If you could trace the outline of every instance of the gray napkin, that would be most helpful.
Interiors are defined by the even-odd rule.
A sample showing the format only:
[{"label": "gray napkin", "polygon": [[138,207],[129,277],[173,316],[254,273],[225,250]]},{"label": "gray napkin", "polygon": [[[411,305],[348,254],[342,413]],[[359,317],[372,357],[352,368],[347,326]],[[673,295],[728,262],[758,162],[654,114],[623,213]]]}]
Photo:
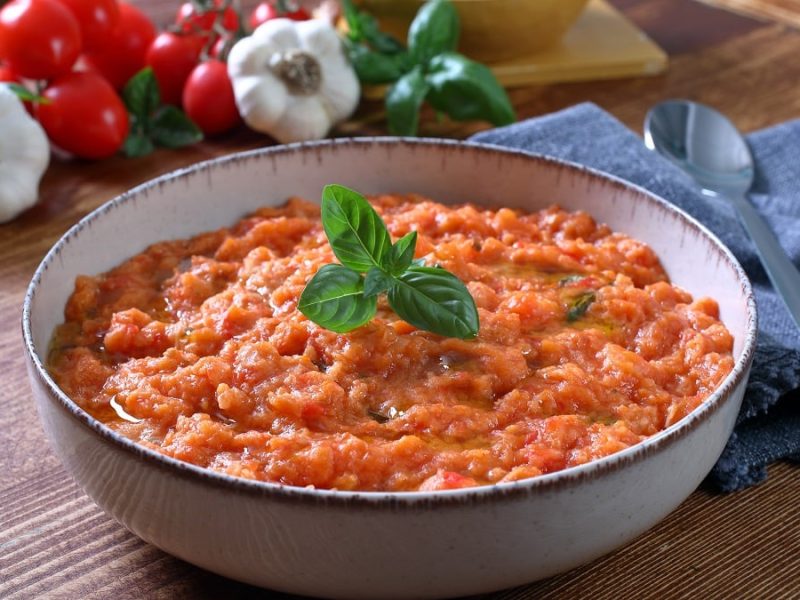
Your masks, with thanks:
[{"label": "gray napkin", "polygon": [[[767,464],[780,459],[800,460],[800,335],[790,316],[770,284],[752,243],[739,223],[732,206],[724,201],[702,195],[698,186],[678,168],[644,147],[641,139],[613,117],[595,105],[586,103],[555,113],[479,134],[471,138],[476,141],[517,148],[570,160],[613,174],[650,190],[680,207],[706,225],[732,250],[747,272],[754,286],[759,314],[759,340],[745,399],[733,434],[707,482],[721,491],[735,491],[765,480]],[[800,265],[800,124],[797,120],[757,132],[747,137],[757,163],[757,178],[750,198],[775,232],[784,248],[796,265]]]}]

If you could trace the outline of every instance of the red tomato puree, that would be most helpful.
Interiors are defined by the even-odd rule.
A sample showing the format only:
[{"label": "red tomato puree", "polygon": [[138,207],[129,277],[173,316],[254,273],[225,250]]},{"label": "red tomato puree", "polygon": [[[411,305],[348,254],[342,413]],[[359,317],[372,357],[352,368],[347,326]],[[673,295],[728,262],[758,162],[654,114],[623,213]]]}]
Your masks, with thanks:
[{"label": "red tomato puree", "polygon": [[349,334],[336,334],[310,322],[296,308],[299,295],[319,266],[336,261],[320,224],[318,206],[295,198],[280,208],[265,208],[228,229],[154,245],[104,275],[79,277],[52,345],[48,366],[61,388],[85,410],[122,435],[169,456],[230,475],[290,485],[345,490],[431,490],[483,485],[538,476],[613,454],[654,435],[697,408],[733,368],[732,337],[720,321],[715,300],[697,299],[670,283],[655,253],[645,244],[610,230],[582,212],[570,213],[555,207],[529,214],[509,209],[487,210],[471,204],[446,206],[417,195],[371,197],[395,240],[415,228],[419,234],[416,256],[430,265],[439,264],[465,281],[478,306],[481,328],[476,340],[463,341],[418,330],[398,318],[381,298],[376,319]]}]

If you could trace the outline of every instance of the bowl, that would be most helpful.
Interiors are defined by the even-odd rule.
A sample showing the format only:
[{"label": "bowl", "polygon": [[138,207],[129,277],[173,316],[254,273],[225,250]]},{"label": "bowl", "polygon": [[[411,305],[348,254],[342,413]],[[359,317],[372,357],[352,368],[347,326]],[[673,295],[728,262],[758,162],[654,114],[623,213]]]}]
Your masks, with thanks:
[{"label": "bowl", "polygon": [[[175,556],[216,573],[251,584],[299,594],[335,598],[431,598],[483,593],[530,582],[579,566],[631,541],[676,508],[699,484],[720,455],[736,419],[753,355],[757,317],[750,283],[734,257],[707,229],[668,203],[631,184],[570,163],[497,147],[448,141],[366,138],[291,145],[236,154],[202,163],[147,182],[105,204],[78,223],[50,250],[33,277],[23,307],[23,327],[28,369],[38,411],[50,443],[76,481],[96,503],[137,536]],[[305,489],[235,478],[165,457],[118,435],[80,409],[55,384],[44,367],[51,335],[62,318],[76,275],[102,273],[156,241],[183,237],[228,225],[262,205],[281,203],[292,194],[317,199],[323,185],[334,181],[367,193],[416,191],[446,203],[471,201],[533,210],[556,202],[569,210],[585,209],[614,229],[650,243],[675,283],[694,293],[718,298],[721,318],[735,337],[733,371],[701,407],[673,426],[635,446],[597,461],[531,479],[485,487],[433,492],[385,493]]]},{"label": "bowl", "polygon": [[[540,51],[557,44],[587,5],[588,0],[454,0],[461,22],[460,51],[477,60],[490,63],[513,59]],[[359,0],[359,4],[377,17],[382,29],[404,41],[410,24],[424,0]]]}]

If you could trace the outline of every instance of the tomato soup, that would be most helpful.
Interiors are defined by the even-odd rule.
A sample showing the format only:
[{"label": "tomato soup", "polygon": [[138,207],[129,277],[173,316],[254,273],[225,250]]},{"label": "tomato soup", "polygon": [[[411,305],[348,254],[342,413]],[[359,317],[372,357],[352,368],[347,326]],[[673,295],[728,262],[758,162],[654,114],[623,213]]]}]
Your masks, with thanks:
[{"label": "tomato soup", "polygon": [[491,484],[538,476],[607,456],[645,440],[687,415],[707,398],[733,368],[732,337],[718,318],[717,304],[673,286],[650,247],[597,223],[587,214],[553,207],[530,214],[509,209],[489,210],[470,204],[447,206],[417,195],[370,197],[395,239],[417,229],[417,258],[447,269],[464,281],[478,306],[481,328],[475,340],[447,338],[416,329],[396,316],[382,297],[375,320],[347,334],[332,333],[309,321],[295,308],[303,288],[321,265],[336,261],[321,225],[318,205],[292,198],[282,208],[265,208],[229,228],[188,239],[155,244],[104,275],[79,277],[51,346],[48,367],[62,389],[90,414],[124,436],[163,454],[229,475],[289,485],[343,490],[400,491],[446,489]]}]

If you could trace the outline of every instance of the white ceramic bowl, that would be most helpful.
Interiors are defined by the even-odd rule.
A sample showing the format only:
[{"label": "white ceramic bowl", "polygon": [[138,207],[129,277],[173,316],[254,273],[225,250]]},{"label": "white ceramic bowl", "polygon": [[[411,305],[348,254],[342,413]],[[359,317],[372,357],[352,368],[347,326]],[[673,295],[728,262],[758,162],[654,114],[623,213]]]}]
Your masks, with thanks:
[{"label": "white ceramic bowl", "polygon": [[[424,140],[360,139],[270,148],[212,160],[148,182],[100,207],[69,231],[50,251],[35,274],[24,303],[23,326],[31,382],[42,423],[53,446],[76,481],[103,508],[137,536],[178,557],[209,570],[245,582],[294,593],[341,598],[427,598],[475,594],[530,582],[581,565],[626,543],[666,516],[696,488],[720,455],[740,406],[754,348],[757,315],[749,282],[734,257],[706,229],[670,205],[643,190],[584,168],[519,152],[453,142]],[[584,209],[613,228],[649,243],[661,258],[672,280],[694,294],[714,296],[720,303],[722,319],[735,337],[735,369],[705,404],[682,421],[637,446],[598,461],[529,480],[472,489],[397,494],[311,490],[237,479],[168,458],[120,437],[82,411],[58,389],[43,367],[49,341],[78,275],[104,272],[155,241],[183,237],[228,225],[262,205],[282,203],[290,194],[317,199],[324,183],[340,182],[366,193],[415,191],[443,202],[468,201],[533,209],[557,202],[567,209]]]}]

